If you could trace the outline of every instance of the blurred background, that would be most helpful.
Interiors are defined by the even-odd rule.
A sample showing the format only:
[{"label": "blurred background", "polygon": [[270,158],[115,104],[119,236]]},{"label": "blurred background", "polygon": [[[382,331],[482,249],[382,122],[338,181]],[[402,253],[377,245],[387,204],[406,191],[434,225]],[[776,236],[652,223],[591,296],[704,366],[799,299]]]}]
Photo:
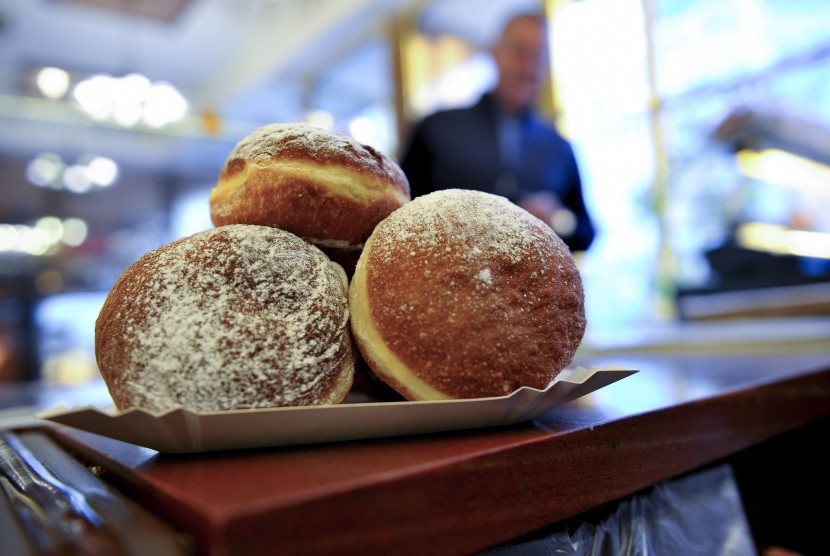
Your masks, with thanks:
[{"label": "blurred background", "polygon": [[174,239],[211,227],[207,199],[226,157],[237,141],[267,122],[308,121],[348,133],[396,158],[413,122],[435,109],[472,103],[495,79],[487,49],[506,18],[518,11],[545,9],[551,24],[551,80],[539,104],[574,145],[599,236],[578,261],[584,279],[589,326],[584,350],[640,346],[708,323],[719,337],[739,323],[773,323],[774,334],[753,338],[809,337],[827,347],[830,331],[830,1],[811,0],[343,0],[0,0],[0,402],[3,384],[41,382],[81,388],[100,383],[94,359],[94,321],[110,287],[125,268],[144,253]]}]

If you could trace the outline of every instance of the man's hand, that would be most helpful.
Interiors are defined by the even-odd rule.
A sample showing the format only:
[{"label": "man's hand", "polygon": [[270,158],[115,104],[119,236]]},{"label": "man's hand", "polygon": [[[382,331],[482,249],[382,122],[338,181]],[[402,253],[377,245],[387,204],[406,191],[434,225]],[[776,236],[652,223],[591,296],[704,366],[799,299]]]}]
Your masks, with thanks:
[{"label": "man's hand", "polygon": [[520,200],[518,204],[527,211],[552,227],[557,234],[563,237],[569,237],[575,232],[577,223],[575,215],[563,205],[558,197],[553,193],[549,191],[541,191],[526,196]]}]

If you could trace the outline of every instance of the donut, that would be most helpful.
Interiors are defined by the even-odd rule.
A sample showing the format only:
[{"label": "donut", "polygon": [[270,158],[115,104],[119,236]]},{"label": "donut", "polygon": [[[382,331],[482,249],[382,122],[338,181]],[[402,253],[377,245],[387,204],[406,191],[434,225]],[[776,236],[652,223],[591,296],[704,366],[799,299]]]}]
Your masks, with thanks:
[{"label": "donut", "polygon": [[348,291],[352,331],[359,351],[374,373],[408,400],[466,399],[504,396],[523,386],[543,389],[572,361],[586,331],[583,284],[572,252],[548,225],[503,197],[472,190],[448,189],[417,197],[378,224],[361,253]]},{"label": "donut", "polygon": [[211,229],[169,243],[143,255],[123,272],[107,295],[95,323],[95,353],[98,367],[117,409],[140,408],[155,413],[181,407],[195,411],[214,411],[341,403],[352,386],[356,353],[348,326],[349,315],[345,272],[321,251],[291,233],[270,227],[238,224]]},{"label": "donut", "polygon": [[209,200],[211,219],[216,226],[239,223],[273,226],[293,233],[320,247],[340,252],[359,251],[377,223],[410,199],[409,183],[399,165],[388,156],[343,134],[305,123],[283,123],[262,126],[237,143],[227,158]]}]

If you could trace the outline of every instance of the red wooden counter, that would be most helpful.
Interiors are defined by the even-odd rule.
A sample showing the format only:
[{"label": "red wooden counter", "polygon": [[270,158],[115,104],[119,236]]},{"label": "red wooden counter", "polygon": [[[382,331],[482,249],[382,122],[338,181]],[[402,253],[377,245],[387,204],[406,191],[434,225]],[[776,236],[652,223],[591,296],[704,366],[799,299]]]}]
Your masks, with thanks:
[{"label": "red wooden counter", "polygon": [[[624,354],[578,362],[586,364],[617,364],[640,372],[525,424],[467,431],[301,446],[173,456],[68,428],[55,428],[58,440],[87,463],[102,467],[103,477],[170,524],[191,536],[198,553],[212,555],[337,553],[452,554],[473,553],[618,500],[668,479],[742,454],[800,431],[824,435],[830,411],[830,352],[704,355],[690,354]],[[791,480],[806,480],[825,493],[828,479],[822,474],[810,477],[789,476]],[[808,472],[820,463],[799,461],[797,451],[781,454]],[[788,512],[807,512],[802,505]]]}]

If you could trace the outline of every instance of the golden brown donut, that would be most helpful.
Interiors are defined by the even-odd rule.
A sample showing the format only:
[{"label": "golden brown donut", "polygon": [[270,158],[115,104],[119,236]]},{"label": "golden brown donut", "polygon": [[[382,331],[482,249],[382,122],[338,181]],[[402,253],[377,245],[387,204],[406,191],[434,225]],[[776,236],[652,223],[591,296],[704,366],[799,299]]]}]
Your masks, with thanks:
[{"label": "golden brown donut", "polygon": [[368,240],[358,262],[349,290],[352,331],[361,354],[376,374],[409,400],[459,399],[503,396],[523,386],[544,389],[572,360],[586,330],[582,281],[573,256],[565,244],[546,224],[504,198],[472,190],[450,189],[436,192],[414,199],[381,222]]},{"label": "golden brown donut", "polygon": [[410,199],[409,184],[398,164],[386,155],[345,135],[306,123],[288,123],[264,125],[239,142],[228,156],[217,183],[210,193],[210,210],[213,223],[218,226],[235,223],[268,225],[289,231],[321,247],[340,250],[359,250],[378,222]]},{"label": "golden brown donut", "polygon": [[349,331],[345,273],[318,249],[290,233],[270,227],[250,225],[229,225],[188,236],[149,252],[126,269],[110,291],[95,323],[95,349],[98,366],[118,410],[136,407],[159,413],[177,407],[205,411],[340,403],[352,386],[356,353]]}]

